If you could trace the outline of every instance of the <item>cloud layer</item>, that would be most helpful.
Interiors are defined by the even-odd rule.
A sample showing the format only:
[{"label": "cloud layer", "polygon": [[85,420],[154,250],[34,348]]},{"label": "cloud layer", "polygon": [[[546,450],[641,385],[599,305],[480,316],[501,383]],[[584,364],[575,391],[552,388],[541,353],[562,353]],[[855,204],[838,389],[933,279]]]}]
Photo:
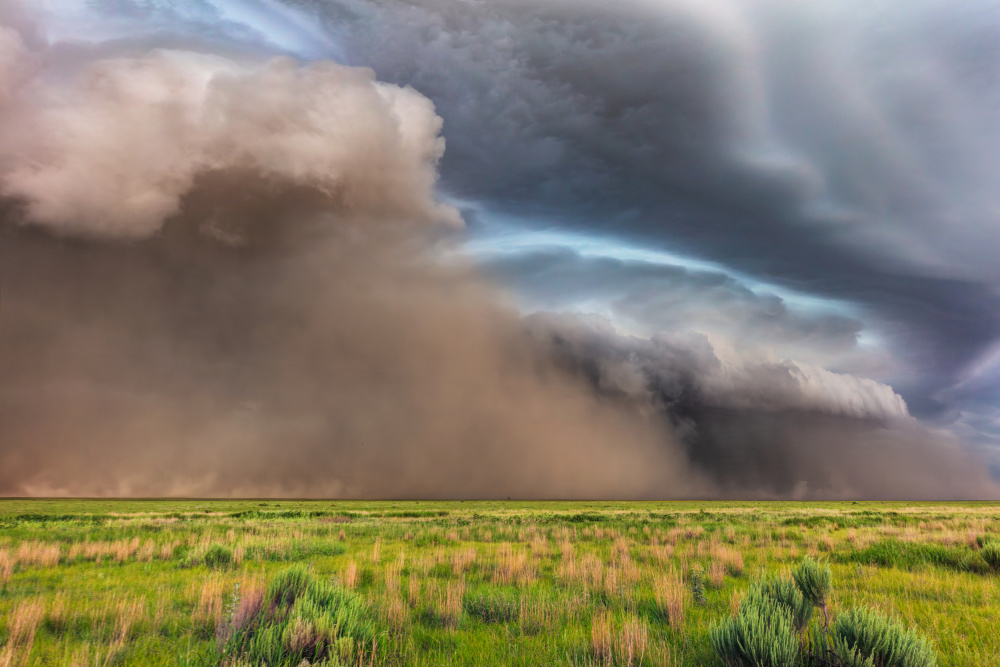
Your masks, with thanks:
[{"label": "cloud layer", "polygon": [[509,1],[455,4],[435,1],[366,3],[343,0],[328,4],[329,25],[354,61],[371,65],[387,80],[411,84],[435,101],[452,145],[441,166],[446,190],[505,216],[687,254],[813,297],[856,304],[900,365],[881,377],[902,392],[919,416],[947,421],[965,406],[950,401],[946,392],[1000,336],[997,267],[992,255],[998,241],[995,156],[1000,136],[997,114],[1000,20],[993,2],[889,2],[798,3],[770,0],[624,2],[614,4]]},{"label": "cloud layer", "polygon": [[[595,3],[328,3],[310,9],[325,17],[331,48],[357,67],[301,57],[326,43],[295,14],[270,2],[203,3],[119,3],[82,8],[101,39],[50,41],[46,34],[72,35],[71,25],[4,5],[0,17],[0,286],[0,494],[326,495],[364,497],[983,497],[997,494],[989,475],[950,436],[914,420],[907,404],[943,400],[931,370],[956,374],[991,335],[982,308],[991,289],[985,264],[949,274],[900,248],[875,261],[812,213],[833,190],[820,163],[775,150],[763,31],[779,28],[786,12],[729,2],[632,4],[611,11]],[[485,211],[714,256],[720,269],[598,258],[550,249],[491,259],[480,266],[461,250],[463,221],[435,192],[440,185],[450,199]],[[894,374],[949,326],[972,314],[977,322],[953,335],[957,349],[928,354],[927,373],[908,380],[908,397],[858,372],[880,368]],[[864,314],[874,312],[887,336],[918,323],[897,364],[878,366],[858,350]],[[590,300],[641,331],[626,336],[605,320],[550,311],[523,319],[497,277],[554,311]],[[253,15],[278,11],[283,35],[262,35]],[[790,304],[780,291],[832,299],[821,309]],[[853,315],[836,303],[861,304]]]}]

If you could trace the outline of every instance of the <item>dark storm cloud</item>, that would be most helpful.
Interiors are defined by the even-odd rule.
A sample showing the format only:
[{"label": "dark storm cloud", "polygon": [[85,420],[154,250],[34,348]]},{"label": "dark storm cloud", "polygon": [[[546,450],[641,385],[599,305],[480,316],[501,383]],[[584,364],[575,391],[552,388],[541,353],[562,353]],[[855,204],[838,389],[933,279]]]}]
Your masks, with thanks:
[{"label": "dark storm cloud", "polygon": [[382,78],[412,85],[433,99],[446,124],[450,148],[442,164],[443,186],[457,196],[479,200],[491,209],[671,247],[807,293],[863,304],[880,320],[892,348],[912,369],[890,378],[922,415],[939,415],[948,407],[941,394],[1000,333],[995,251],[1000,210],[994,157],[999,147],[1000,17],[990,2],[801,3],[768,1],[582,3],[508,1],[455,3],[418,1],[304,3],[328,13],[328,25],[353,61],[373,66]]},{"label": "dark storm cloud", "polygon": [[968,457],[954,435],[925,428],[909,415],[903,400],[886,385],[789,361],[754,361],[719,353],[705,337],[660,335],[648,340],[619,334],[599,319],[541,314],[528,317],[525,325],[532,339],[549,350],[565,369],[591,383],[600,395],[627,399],[669,416],[693,467],[715,483],[718,495],[813,498],[850,497],[891,498],[992,497],[997,491],[987,468]]}]

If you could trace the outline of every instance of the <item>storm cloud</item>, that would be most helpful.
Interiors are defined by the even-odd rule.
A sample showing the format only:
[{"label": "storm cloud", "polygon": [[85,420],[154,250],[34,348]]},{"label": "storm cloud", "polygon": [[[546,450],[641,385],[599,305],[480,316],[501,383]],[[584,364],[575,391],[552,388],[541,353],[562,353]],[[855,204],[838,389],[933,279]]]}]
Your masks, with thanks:
[{"label": "storm cloud", "polygon": [[[565,370],[589,381],[603,397],[628,397],[634,404],[670,416],[673,428],[684,444],[692,466],[710,478],[721,495],[807,498],[826,497],[881,497],[937,498],[957,493],[965,497],[991,496],[994,486],[989,474],[969,463],[956,437],[921,426],[909,413],[905,401],[887,385],[793,361],[777,359],[749,359],[732,350],[720,348],[701,335],[659,336],[648,339],[620,334],[602,319],[536,314],[525,321],[532,338],[545,347]],[[969,485],[960,493],[949,480],[961,478]]]},{"label": "storm cloud", "polygon": [[[872,23],[776,2],[649,3],[475,2],[119,2],[53,3],[38,9],[5,3],[0,18],[0,287],[0,494],[315,495],[347,497],[988,497],[998,492],[982,461],[989,458],[988,424],[973,415],[997,333],[993,268],[983,251],[989,227],[971,221],[989,208],[989,175],[978,163],[995,130],[982,116],[982,142],[912,130],[889,103],[884,82],[914,50],[942,67],[963,58],[970,18],[952,17],[952,50],[911,37],[942,11],[922,4],[891,40],[870,34]],[[948,83],[970,118],[987,110],[955,70],[930,81],[899,78],[901,91]],[[899,45],[861,73],[857,65],[884,44]],[[951,149],[949,169],[940,154],[913,157],[932,144]],[[954,115],[921,119],[942,133]],[[962,221],[951,235],[940,231],[949,214]],[[967,211],[947,209],[967,190]],[[592,239],[586,253],[571,238]]]},{"label": "storm cloud", "polygon": [[901,390],[923,417],[945,418],[959,407],[942,394],[1000,335],[996,289],[997,172],[993,165],[1000,134],[997,114],[1000,19],[993,3],[892,2],[808,4],[766,0],[628,2],[616,4],[543,2],[438,3],[335,2],[319,6],[353,58],[374,67],[384,79],[412,84],[435,101],[453,143],[441,166],[446,190],[507,218],[625,240],[715,262],[790,289],[864,307],[867,327],[887,338],[887,353],[899,356],[907,368],[882,377]]}]

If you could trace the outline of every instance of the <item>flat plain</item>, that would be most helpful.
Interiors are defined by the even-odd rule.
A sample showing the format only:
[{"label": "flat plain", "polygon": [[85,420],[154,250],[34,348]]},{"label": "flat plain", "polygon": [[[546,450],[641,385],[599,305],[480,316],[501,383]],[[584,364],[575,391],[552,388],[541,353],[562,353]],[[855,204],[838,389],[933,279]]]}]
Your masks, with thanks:
[{"label": "flat plain", "polygon": [[[787,572],[807,556],[829,563],[834,578],[828,613],[858,606],[871,606],[931,639],[940,666],[969,667],[996,664],[1000,651],[1000,578],[982,558],[981,546],[1000,532],[1000,503],[818,502],[570,502],[235,500],[40,500],[0,499],[0,665],[338,665],[722,665],[709,642],[709,629],[738,609],[740,597],[756,578]],[[340,606],[331,633],[341,638],[323,650],[320,627],[287,620],[271,639],[285,647],[265,660],[258,627],[252,654],[248,629],[280,592],[294,585]],[[299,619],[304,594],[287,618]]]}]

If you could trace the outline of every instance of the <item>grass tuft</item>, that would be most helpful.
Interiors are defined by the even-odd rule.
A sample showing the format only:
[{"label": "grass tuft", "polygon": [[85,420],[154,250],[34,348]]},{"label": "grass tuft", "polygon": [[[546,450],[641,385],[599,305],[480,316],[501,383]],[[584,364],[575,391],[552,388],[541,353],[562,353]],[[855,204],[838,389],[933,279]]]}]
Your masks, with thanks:
[{"label": "grass tuft", "polygon": [[256,664],[280,665],[319,664],[329,661],[333,664],[357,665],[364,661],[366,645],[374,643],[375,631],[368,609],[361,598],[347,590],[319,580],[304,566],[293,566],[277,574],[268,585],[258,612],[233,633],[223,650],[223,665]]},{"label": "grass tuft", "polygon": [[990,568],[995,572],[1000,572],[1000,542],[988,542],[980,551],[980,555]]}]

